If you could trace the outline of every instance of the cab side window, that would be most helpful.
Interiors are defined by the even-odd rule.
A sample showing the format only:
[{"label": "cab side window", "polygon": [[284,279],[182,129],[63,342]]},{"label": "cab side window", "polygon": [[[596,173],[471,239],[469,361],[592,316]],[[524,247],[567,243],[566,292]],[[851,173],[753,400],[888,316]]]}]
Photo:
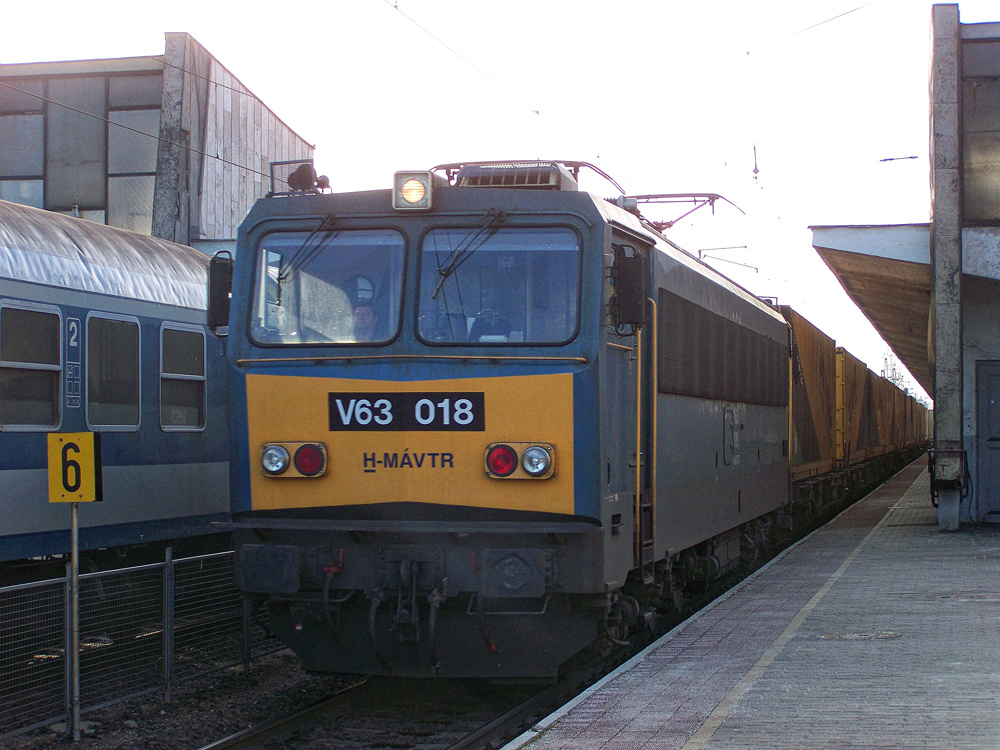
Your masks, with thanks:
[{"label": "cab side window", "polygon": [[160,421],[163,430],[202,430],[206,423],[206,393],[205,338],[203,331],[166,327],[161,330]]},{"label": "cab side window", "polygon": [[60,420],[61,348],[61,320],[58,312],[3,305],[0,309],[0,425],[50,428],[58,425]]}]

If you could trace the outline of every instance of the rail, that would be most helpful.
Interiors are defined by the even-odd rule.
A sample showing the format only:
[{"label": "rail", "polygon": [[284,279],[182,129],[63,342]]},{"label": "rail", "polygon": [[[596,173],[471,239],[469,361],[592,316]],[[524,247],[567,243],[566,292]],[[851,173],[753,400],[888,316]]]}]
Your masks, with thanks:
[{"label": "rail", "polygon": [[309,724],[327,714],[342,694],[353,690],[367,683],[370,678],[366,677],[304,708],[285,714],[258,726],[253,726],[204,746],[199,750],[246,750],[259,747],[274,741],[281,741],[301,727]]}]

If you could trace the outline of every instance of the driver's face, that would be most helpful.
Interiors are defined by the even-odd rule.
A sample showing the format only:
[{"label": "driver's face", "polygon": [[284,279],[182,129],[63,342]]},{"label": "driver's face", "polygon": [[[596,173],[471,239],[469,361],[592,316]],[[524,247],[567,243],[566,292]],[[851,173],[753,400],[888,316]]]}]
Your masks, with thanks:
[{"label": "driver's face", "polygon": [[375,316],[372,307],[368,305],[361,305],[356,308],[354,312],[354,328],[355,338],[359,340],[370,340],[372,335],[375,322]]}]

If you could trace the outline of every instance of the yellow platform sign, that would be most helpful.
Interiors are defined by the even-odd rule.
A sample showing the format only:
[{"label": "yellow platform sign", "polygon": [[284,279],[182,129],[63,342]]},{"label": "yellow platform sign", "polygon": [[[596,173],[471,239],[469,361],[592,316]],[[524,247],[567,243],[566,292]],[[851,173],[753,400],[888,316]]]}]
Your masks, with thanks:
[{"label": "yellow platform sign", "polygon": [[48,438],[48,454],[49,502],[92,502],[102,500],[102,491],[100,449],[100,434],[91,432],[81,433],[49,433]]}]

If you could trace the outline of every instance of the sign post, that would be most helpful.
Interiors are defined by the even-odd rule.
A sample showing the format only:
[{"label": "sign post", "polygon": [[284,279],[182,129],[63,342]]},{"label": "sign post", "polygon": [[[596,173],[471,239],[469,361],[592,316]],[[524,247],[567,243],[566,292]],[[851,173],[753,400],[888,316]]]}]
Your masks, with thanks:
[{"label": "sign post", "polygon": [[70,685],[70,725],[74,741],[80,740],[79,590],[79,514],[78,507],[80,502],[93,502],[102,500],[102,478],[100,452],[100,433],[49,433],[48,438],[48,458],[49,502],[67,502],[71,503],[71,563],[70,584],[71,602]]}]

